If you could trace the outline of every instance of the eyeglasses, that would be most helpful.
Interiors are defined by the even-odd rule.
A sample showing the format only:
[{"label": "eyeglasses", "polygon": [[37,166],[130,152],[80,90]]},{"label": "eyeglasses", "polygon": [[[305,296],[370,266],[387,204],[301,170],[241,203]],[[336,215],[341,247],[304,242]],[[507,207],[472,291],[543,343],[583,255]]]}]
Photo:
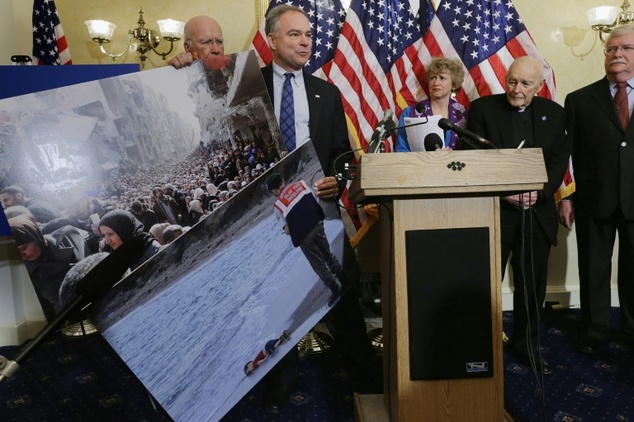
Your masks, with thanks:
[{"label": "eyeglasses", "polygon": [[203,42],[204,43],[212,44],[216,44],[218,46],[222,46],[224,43],[224,39],[220,38],[218,39],[209,39]]},{"label": "eyeglasses", "polygon": [[611,55],[615,54],[619,50],[623,52],[625,54],[634,52],[634,45],[626,45],[622,46],[610,46],[605,48],[604,51],[605,55]]},{"label": "eyeglasses", "polygon": [[216,39],[205,39],[197,41],[193,41],[189,40],[185,42],[190,49],[192,46],[192,44],[197,44],[206,46],[210,46],[215,44],[216,46],[221,47],[224,45],[224,40],[223,38],[220,38]]}]

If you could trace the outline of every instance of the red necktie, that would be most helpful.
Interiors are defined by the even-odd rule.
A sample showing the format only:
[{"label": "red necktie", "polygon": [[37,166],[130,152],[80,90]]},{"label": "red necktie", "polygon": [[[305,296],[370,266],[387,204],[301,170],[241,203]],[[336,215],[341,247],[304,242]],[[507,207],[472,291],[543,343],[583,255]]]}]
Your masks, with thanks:
[{"label": "red necktie", "polygon": [[617,82],[617,91],[614,97],[614,101],[617,113],[620,121],[624,130],[627,130],[629,123],[630,116],[629,111],[629,103],[627,93],[628,82]]}]

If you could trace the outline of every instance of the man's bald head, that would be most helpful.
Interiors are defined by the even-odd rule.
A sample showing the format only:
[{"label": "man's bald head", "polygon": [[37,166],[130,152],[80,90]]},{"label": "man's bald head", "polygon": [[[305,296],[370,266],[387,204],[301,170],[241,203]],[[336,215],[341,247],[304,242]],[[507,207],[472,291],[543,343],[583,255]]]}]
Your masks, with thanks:
[{"label": "man's bald head", "polygon": [[508,102],[512,107],[523,108],[529,105],[537,93],[542,87],[544,82],[543,69],[542,63],[536,58],[529,56],[523,56],[516,59],[509,68],[506,77],[506,84],[505,88]]},{"label": "man's bald head", "polygon": [[195,53],[198,59],[205,59],[211,55],[224,55],[224,41],[221,27],[219,23],[214,19],[208,16],[196,16],[187,22],[184,29],[184,46],[186,51],[193,54]]}]

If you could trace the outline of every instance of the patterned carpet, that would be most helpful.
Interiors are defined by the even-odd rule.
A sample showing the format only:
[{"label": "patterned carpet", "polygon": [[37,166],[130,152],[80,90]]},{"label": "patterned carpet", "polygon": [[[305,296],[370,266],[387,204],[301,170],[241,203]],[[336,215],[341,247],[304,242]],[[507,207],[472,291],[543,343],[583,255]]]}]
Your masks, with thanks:
[{"label": "patterned carpet", "polygon": [[[13,377],[0,385],[0,421],[170,421],[169,417],[150,398],[146,390],[101,337],[97,334],[86,338],[66,338],[57,334],[38,349]],[[614,309],[614,338],[595,359],[580,354],[571,347],[571,337],[579,317],[579,310],[546,311],[543,322],[543,354],[554,370],[553,375],[543,377],[544,411],[540,412],[536,375],[509,355],[504,355],[506,411],[517,421],[634,421],[634,353],[618,341],[618,309]],[[280,415],[265,414],[261,408],[262,386],[256,386],[223,418],[222,422],[312,421],[345,422],[354,420],[352,392],[374,393],[351,379],[336,353],[305,356],[301,364],[301,374],[288,406]],[[17,352],[18,347],[0,347],[0,354],[11,359]],[[511,313],[504,312],[504,330],[510,334]]]},{"label": "patterned carpet", "polygon": [[[619,308],[612,308],[611,338],[597,356],[587,356],[575,350],[571,345],[580,317],[580,311],[576,309],[545,311],[542,322],[542,354],[553,370],[553,375],[543,376],[543,381],[524,365],[518,363],[512,355],[506,352],[504,361],[505,377],[504,381],[506,409],[516,422],[541,421],[589,422],[600,421],[634,421],[634,350],[619,340],[621,338]],[[505,311],[503,315],[505,331],[510,334],[512,319],[512,313]],[[538,388],[538,381],[542,384],[543,401],[539,399]]]}]

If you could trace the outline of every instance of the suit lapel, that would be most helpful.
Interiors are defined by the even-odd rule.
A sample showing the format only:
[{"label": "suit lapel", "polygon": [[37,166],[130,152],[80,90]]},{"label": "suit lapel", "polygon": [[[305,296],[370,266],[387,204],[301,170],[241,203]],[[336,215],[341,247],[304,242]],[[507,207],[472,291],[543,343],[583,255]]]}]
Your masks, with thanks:
[{"label": "suit lapel", "polygon": [[594,85],[591,95],[593,99],[605,115],[618,129],[623,130],[614,106],[612,97],[610,92],[608,78],[604,78]]},{"label": "suit lapel", "polygon": [[543,103],[539,97],[533,99],[532,121],[533,131],[533,140],[535,147],[540,147],[543,149],[544,145],[543,140],[551,139],[546,129],[548,126],[545,124],[552,116],[547,112],[546,107],[542,107]]},{"label": "suit lapel", "polygon": [[265,82],[266,87],[272,104],[274,103],[274,99],[273,78],[273,73],[272,66],[270,63],[269,65],[263,68],[262,67],[262,72]]}]

